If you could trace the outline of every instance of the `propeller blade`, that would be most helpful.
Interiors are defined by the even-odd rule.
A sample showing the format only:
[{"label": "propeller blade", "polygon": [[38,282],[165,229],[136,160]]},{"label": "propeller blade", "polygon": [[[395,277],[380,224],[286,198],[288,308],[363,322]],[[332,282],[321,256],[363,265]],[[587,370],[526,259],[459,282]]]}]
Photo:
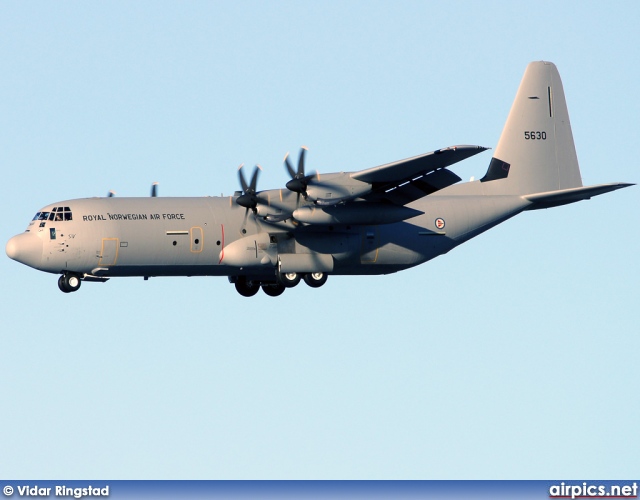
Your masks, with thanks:
[{"label": "propeller blade", "polygon": [[305,154],[308,149],[306,146],[302,146],[299,156],[298,164],[297,177],[301,178],[305,176]]},{"label": "propeller blade", "polygon": [[243,165],[245,164],[241,164],[238,168],[238,173],[240,184],[242,188],[243,193],[247,192],[249,188],[249,186],[246,181],[243,174]]},{"label": "propeller blade", "polygon": [[158,182],[154,182],[152,185],[151,189],[151,193],[150,196],[153,197],[157,197],[158,191]]},{"label": "propeller blade", "polygon": [[299,204],[299,195],[302,194],[306,199],[306,191],[308,182],[313,176],[305,176],[305,157],[308,150],[307,146],[302,146],[299,154],[297,170],[294,170],[288,158],[289,154],[288,152],[284,160],[286,168],[292,179],[286,184],[288,190],[298,193],[297,204]]},{"label": "propeller blade", "polygon": [[[261,166],[256,165],[249,184],[247,182],[244,176],[243,169],[243,165],[239,165],[238,172],[239,180],[243,191],[241,195],[236,198],[236,203],[239,205],[244,207],[248,210],[249,208],[256,212],[256,206],[260,200],[256,195],[258,177],[261,170]],[[246,212],[245,217],[246,219]]]},{"label": "propeller blade", "polygon": [[284,160],[285,166],[289,174],[292,179],[296,177],[296,172],[293,168],[289,160],[289,153],[287,153],[284,158]]},{"label": "propeller blade", "polygon": [[255,194],[257,187],[257,182],[259,174],[262,169],[260,165],[256,165],[255,169],[254,167],[254,172],[252,176],[251,181],[249,188],[250,188],[252,194]]}]

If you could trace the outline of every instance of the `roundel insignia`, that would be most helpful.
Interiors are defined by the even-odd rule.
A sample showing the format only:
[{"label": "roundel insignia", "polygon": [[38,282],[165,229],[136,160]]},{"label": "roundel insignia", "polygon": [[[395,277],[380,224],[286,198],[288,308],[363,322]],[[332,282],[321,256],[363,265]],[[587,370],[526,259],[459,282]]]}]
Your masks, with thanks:
[{"label": "roundel insignia", "polygon": [[445,227],[445,223],[444,219],[440,218],[437,218],[435,221],[435,225],[437,229],[442,229]]}]

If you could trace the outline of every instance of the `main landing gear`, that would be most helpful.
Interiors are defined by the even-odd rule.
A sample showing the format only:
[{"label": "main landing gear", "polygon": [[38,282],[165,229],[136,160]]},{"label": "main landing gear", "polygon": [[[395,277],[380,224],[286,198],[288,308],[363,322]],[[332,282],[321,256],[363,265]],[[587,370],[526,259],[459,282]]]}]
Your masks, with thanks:
[{"label": "main landing gear", "polygon": [[311,273],[304,275],[304,280],[307,285],[313,288],[318,288],[326,283],[328,277],[326,273],[318,272],[314,272],[316,273]]},{"label": "main landing gear", "polygon": [[60,276],[58,280],[58,286],[61,291],[65,293],[75,292],[80,288],[81,284],[81,280],[79,276],[74,274],[69,274],[67,273]]},{"label": "main landing gear", "polygon": [[298,285],[302,279],[307,285],[313,288],[318,288],[326,283],[328,275],[322,272],[316,272],[307,274],[293,273],[286,273],[278,274],[277,281],[272,281],[252,280],[244,276],[238,277],[235,281],[235,287],[238,293],[245,297],[251,297],[258,293],[259,289],[262,288],[263,292],[269,296],[276,297],[282,294],[286,288],[292,288]]}]

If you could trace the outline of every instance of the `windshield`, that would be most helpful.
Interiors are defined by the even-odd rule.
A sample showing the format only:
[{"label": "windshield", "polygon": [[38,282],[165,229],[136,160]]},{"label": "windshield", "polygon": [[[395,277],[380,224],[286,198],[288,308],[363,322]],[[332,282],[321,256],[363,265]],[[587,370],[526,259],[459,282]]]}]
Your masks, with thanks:
[{"label": "windshield", "polygon": [[72,213],[70,207],[55,207],[49,212],[37,212],[32,221],[37,221],[35,220],[44,221],[72,221]]}]

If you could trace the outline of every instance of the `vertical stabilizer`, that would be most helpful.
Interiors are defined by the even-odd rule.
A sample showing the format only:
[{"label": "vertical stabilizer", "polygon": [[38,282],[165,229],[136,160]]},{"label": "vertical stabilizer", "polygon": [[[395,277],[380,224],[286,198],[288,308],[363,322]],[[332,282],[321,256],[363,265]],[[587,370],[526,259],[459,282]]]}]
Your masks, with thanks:
[{"label": "vertical stabilizer", "polygon": [[582,182],[562,84],[557,68],[553,63],[541,61],[529,63],[524,75],[487,173],[481,180],[485,182],[491,182],[496,189],[507,194],[519,194],[523,195],[581,187]]}]

